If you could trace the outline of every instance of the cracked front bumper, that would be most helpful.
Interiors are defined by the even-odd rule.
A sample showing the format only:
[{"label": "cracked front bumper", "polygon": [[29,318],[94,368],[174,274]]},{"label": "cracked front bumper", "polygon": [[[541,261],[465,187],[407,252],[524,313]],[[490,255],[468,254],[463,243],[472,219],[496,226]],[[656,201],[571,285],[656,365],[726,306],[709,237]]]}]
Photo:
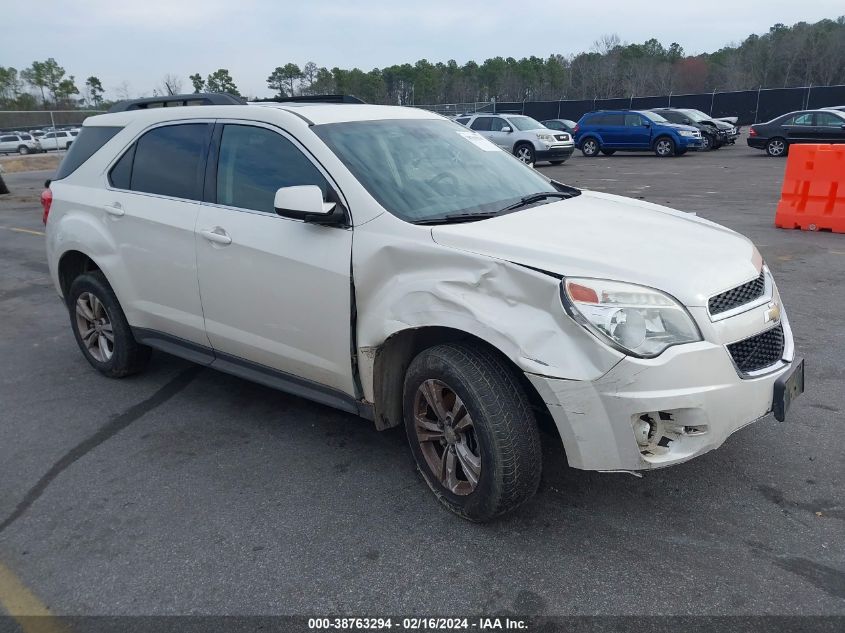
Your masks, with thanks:
[{"label": "cracked front bumper", "polygon": [[[599,379],[592,381],[565,380],[530,374],[526,375],[547,405],[561,436],[570,466],[581,469],[609,471],[654,469],[680,463],[719,447],[731,434],[772,412],[775,381],[790,370],[794,359],[791,332],[785,318],[783,324],[788,342],[783,360],[763,375],[743,376],[738,373],[725,346],[707,341],[671,347],[655,359],[625,358]],[[654,430],[648,440],[636,431],[645,421]]]}]

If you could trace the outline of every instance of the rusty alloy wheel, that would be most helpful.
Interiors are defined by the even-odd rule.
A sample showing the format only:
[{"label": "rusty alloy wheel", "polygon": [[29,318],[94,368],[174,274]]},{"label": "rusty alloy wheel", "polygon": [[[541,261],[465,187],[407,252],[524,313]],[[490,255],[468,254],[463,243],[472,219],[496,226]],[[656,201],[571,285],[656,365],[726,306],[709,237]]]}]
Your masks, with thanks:
[{"label": "rusty alloy wheel", "polygon": [[453,389],[439,380],[427,379],[418,387],[414,400],[414,417],[416,436],[421,451],[430,470],[443,486],[455,495],[464,496],[471,494],[476,488],[481,474],[481,454],[472,419],[461,399]]}]

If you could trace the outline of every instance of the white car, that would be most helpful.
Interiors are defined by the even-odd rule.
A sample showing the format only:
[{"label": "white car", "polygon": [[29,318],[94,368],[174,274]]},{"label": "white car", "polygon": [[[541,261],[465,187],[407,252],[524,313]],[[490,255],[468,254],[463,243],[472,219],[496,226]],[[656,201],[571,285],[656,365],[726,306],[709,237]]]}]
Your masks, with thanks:
[{"label": "white car", "polygon": [[775,282],[756,248],[747,238],[704,219],[644,202],[570,187],[548,179],[473,132],[425,110],[385,106],[298,103],[142,109],[90,117],[43,196],[49,271],[69,310],[72,331],[88,363],[107,376],[120,377],[142,370],[154,348],[374,420],[377,430],[404,424],[420,473],[442,503],[461,516],[481,522],[514,508],[534,494],[542,475],[538,417],[553,421],[571,467],[603,471],[640,471],[677,464],[720,446],[732,433],[774,411],[782,420],[791,400],[803,390],[803,368]]},{"label": "white car", "polygon": [[0,153],[17,153],[23,155],[40,152],[42,149],[38,140],[28,133],[20,133],[4,134],[0,133]]},{"label": "white car", "polygon": [[76,139],[76,137],[72,135],[70,131],[64,130],[58,130],[56,131],[51,131],[46,133],[40,138],[40,142],[44,150],[49,150],[68,149]]}]

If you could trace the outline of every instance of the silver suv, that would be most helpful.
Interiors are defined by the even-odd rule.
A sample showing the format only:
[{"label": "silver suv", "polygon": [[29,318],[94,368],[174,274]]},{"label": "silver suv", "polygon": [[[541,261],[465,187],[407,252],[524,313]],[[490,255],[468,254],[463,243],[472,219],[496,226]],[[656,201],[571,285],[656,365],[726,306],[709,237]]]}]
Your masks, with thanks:
[{"label": "silver suv", "polygon": [[23,155],[40,152],[42,149],[39,141],[29,134],[21,133],[12,133],[8,134],[0,134],[0,153],[18,153]]},{"label": "silver suv", "polygon": [[547,161],[554,165],[561,164],[571,156],[574,150],[574,141],[569,133],[550,129],[531,117],[513,114],[475,114],[458,117],[455,120],[479,133],[501,148],[512,153],[521,161],[527,164],[532,164],[538,161]]}]

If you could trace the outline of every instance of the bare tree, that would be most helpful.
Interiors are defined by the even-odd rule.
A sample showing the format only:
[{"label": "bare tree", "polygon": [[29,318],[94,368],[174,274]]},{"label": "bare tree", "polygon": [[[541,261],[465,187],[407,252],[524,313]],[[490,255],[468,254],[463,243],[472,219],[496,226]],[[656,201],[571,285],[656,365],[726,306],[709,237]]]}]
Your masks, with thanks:
[{"label": "bare tree", "polygon": [[162,85],[160,92],[165,95],[176,95],[182,93],[183,82],[181,78],[175,74],[167,73],[162,79]]}]

